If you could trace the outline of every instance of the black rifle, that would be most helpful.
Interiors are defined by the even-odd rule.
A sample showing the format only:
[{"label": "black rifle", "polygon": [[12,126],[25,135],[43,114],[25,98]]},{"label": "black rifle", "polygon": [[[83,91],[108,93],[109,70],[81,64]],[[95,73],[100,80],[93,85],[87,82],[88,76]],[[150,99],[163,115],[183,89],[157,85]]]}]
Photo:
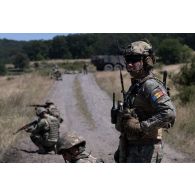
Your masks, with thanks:
[{"label": "black rifle", "polygon": [[[122,87],[121,92],[123,95],[123,102],[122,101],[118,101],[117,109],[115,106],[115,93],[113,93],[113,105],[111,109],[111,122],[112,124],[116,124],[117,120],[117,116],[118,112],[123,110],[123,105],[124,99],[125,101],[125,95],[126,93],[124,89],[124,85],[122,73],[121,69],[123,68],[120,68],[120,73],[121,87]],[[118,42],[117,40],[117,45],[118,53],[120,53],[120,51]],[[120,59],[118,54],[118,61],[120,65]]]},{"label": "black rifle", "polygon": [[120,74],[121,88],[121,92],[123,95],[123,102],[125,102],[125,97],[126,93],[124,89],[124,85],[122,72],[120,68]]},{"label": "black rifle", "polygon": [[26,130],[30,127],[36,125],[37,124],[37,120],[34,120],[34,121],[27,124],[20,128],[15,132],[13,133],[14,135],[21,131]]},{"label": "black rifle", "polygon": [[49,106],[46,104],[31,104],[26,106],[33,107],[42,107],[47,108]]},{"label": "black rifle", "polygon": [[170,89],[171,88],[167,87],[167,81],[166,83],[167,77],[167,73],[166,69],[163,73],[163,84],[165,88],[167,91],[168,96],[170,96]]},{"label": "black rifle", "polygon": [[116,124],[117,120],[117,114],[118,110],[115,105],[115,93],[113,93],[113,105],[111,111],[111,122],[112,124]]}]

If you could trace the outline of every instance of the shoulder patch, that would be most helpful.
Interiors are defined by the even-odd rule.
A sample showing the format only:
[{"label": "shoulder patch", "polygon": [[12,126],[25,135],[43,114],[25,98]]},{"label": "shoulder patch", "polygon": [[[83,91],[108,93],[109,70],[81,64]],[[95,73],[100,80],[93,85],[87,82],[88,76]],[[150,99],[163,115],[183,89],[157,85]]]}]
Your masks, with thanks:
[{"label": "shoulder patch", "polygon": [[143,90],[145,94],[149,96],[155,89],[159,87],[159,83],[154,79],[148,79],[144,84],[143,86]]},{"label": "shoulder patch", "polygon": [[157,88],[153,91],[153,92],[151,96],[152,101],[155,102],[159,100],[159,99],[165,95],[166,95],[160,87],[159,87]]}]

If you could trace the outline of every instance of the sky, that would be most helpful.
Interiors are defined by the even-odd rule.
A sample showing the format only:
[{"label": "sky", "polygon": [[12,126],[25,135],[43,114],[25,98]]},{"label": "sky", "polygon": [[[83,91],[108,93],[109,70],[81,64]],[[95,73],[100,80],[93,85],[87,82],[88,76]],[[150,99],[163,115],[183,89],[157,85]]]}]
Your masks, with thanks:
[{"label": "sky", "polygon": [[5,38],[11,40],[23,41],[36,40],[49,40],[58,35],[66,35],[69,33],[0,33],[0,39],[4,39]]}]

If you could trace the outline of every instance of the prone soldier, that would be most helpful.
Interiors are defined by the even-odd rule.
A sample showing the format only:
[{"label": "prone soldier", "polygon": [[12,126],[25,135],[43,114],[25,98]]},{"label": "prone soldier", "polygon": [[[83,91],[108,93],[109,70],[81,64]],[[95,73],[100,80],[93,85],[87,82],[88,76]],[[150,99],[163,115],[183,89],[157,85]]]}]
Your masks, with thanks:
[{"label": "prone soldier", "polygon": [[176,115],[176,110],[167,92],[166,88],[161,81],[156,78],[152,72],[152,69],[155,64],[155,57],[152,49],[152,45],[147,41],[137,41],[130,44],[123,52],[126,63],[126,68],[132,77],[132,84],[127,92],[124,93],[124,102],[119,103],[118,109],[112,108],[112,123],[114,123],[117,130],[121,133],[118,150],[116,152],[114,157],[116,162],[123,163],[136,163],[157,162],[161,162],[163,157],[162,136],[163,130],[166,130],[173,126]]},{"label": "prone soldier", "polygon": [[78,136],[73,132],[66,132],[62,138],[60,138],[57,144],[57,154],[64,156],[63,157],[65,162],[74,163],[101,163],[105,162],[101,159],[98,159],[94,157],[89,153],[88,154],[85,150],[86,142],[82,137]]}]

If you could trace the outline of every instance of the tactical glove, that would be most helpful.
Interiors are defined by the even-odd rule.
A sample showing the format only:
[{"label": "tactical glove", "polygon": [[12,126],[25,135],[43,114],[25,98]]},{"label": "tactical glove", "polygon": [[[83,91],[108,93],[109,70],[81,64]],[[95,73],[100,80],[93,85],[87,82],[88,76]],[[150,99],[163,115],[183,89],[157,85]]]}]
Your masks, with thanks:
[{"label": "tactical glove", "polygon": [[125,110],[121,112],[121,111],[118,112],[117,117],[117,121],[115,127],[119,132],[124,132],[125,128],[126,121],[127,121],[132,118],[132,112],[135,112],[128,109]]},{"label": "tactical glove", "polygon": [[132,135],[138,134],[142,132],[142,129],[141,129],[139,120],[136,118],[132,117],[124,121],[124,128],[126,133],[129,134],[134,134]]}]

